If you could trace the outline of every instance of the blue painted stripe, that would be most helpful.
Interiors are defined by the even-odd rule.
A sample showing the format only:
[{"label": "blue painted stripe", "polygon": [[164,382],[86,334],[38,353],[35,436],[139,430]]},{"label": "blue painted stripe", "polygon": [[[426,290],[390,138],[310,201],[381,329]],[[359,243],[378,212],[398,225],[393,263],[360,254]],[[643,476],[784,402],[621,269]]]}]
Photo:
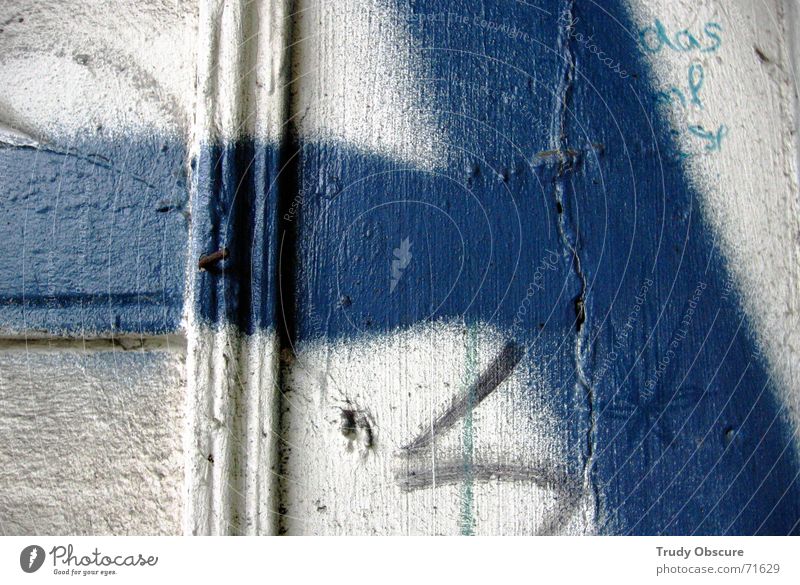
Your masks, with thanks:
[{"label": "blue painted stripe", "polygon": [[188,217],[184,143],[177,139],[154,136],[126,140],[94,138],[66,146],[48,145],[39,148],[0,146],[0,183],[3,191],[0,206],[5,231],[0,248],[0,330],[6,333],[43,333],[61,335],[95,335],[125,333],[166,333],[179,329],[182,314]]},{"label": "blue painted stripe", "polygon": [[236,325],[241,331],[248,333],[276,327],[277,269],[276,259],[282,245],[278,238],[280,181],[289,180],[289,174],[280,177],[277,171],[281,155],[281,147],[248,140],[235,143],[205,145],[196,164],[198,190],[193,207],[193,248],[198,256],[225,250],[229,257],[200,273],[194,295],[195,313],[201,321],[211,325],[223,323]]}]

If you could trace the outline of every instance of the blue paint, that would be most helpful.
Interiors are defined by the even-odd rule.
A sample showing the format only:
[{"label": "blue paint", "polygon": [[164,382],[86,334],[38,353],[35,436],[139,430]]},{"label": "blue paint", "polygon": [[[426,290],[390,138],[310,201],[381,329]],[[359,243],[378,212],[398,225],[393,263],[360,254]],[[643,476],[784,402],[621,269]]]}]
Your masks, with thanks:
[{"label": "blue paint", "polygon": [[230,256],[213,268],[199,273],[193,300],[198,318],[209,324],[230,323],[247,333],[274,327],[276,323],[277,261],[281,243],[277,238],[280,215],[290,218],[297,212],[291,208],[299,203],[286,199],[287,209],[282,210],[278,204],[279,183],[276,171],[281,151],[279,147],[251,141],[237,143],[213,144],[203,147],[195,167],[197,175],[197,193],[193,206],[193,249],[198,257],[226,248]]},{"label": "blue paint", "polygon": [[96,335],[132,333],[164,333],[178,330],[182,316],[187,228],[187,190],[184,166],[185,146],[175,138],[151,136],[122,141],[96,137],[67,146],[49,145],[37,149],[0,145],[0,209],[4,236],[0,245],[0,329],[5,333],[43,333],[61,335]]},{"label": "blue paint", "polygon": [[[606,533],[685,533],[784,534],[799,527],[800,489],[794,441],[711,230],[703,219],[637,38],[623,32],[636,29],[621,2],[537,2],[536,8],[511,0],[485,5],[449,0],[411,1],[408,22],[419,56],[432,71],[427,84],[451,149],[445,168],[429,170],[335,144],[297,142],[278,146],[247,141],[206,145],[194,163],[198,190],[193,206],[192,255],[228,248],[230,257],[199,277],[192,301],[199,317],[211,325],[230,323],[249,333],[282,324],[288,344],[317,338],[350,339],[439,319],[498,325],[523,343],[552,384],[550,409],[562,420],[561,434],[575,447],[565,466],[577,478],[587,468],[598,493],[598,523]],[[173,331],[179,324],[186,242],[184,149],[154,140],[131,143],[100,142],[78,146],[77,155],[26,149],[3,149],[4,217],[11,235],[4,239],[0,317],[4,328],[58,332]],[[713,52],[721,46],[721,24],[705,23],[703,39],[689,31],[668,32],[658,20],[645,35],[650,49]],[[394,252],[406,240],[412,257],[393,273]],[[697,128],[700,138],[719,148],[725,131]],[[614,71],[594,49],[616,57],[621,71]],[[463,14],[443,27],[436,14]],[[576,359],[578,339],[585,349]]]},{"label": "blue paint", "polygon": [[[297,143],[296,182],[304,196],[290,227],[297,237],[292,343],[321,336],[349,339],[439,319],[462,319],[466,325],[485,321],[503,327],[525,344],[552,383],[552,405],[574,450],[566,466],[578,477],[591,456],[590,475],[598,490],[598,522],[603,532],[647,534],[728,533],[786,534],[800,517],[800,491],[793,439],[756,348],[750,326],[731,290],[724,260],[702,215],[643,55],[622,27],[633,30],[632,20],[619,3],[539,2],[537,10],[512,1],[490,5],[428,0],[412,2],[411,29],[431,74],[426,87],[433,96],[452,150],[446,168],[434,172],[335,145]],[[707,23],[705,44],[682,30],[672,36],[656,24],[655,31],[669,49],[711,51],[719,48],[721,25]],[[408,238],[414,254],[393,291],[391,269],[394,248]],[[619,58],[630,79],[612,71],[578,35]],[[687,101],[701,101],[702,79],[694,69]],[[442,27],[435,14],[465,14]],[[579,337],[587,348],[577,364],[574,348]],[[717,149],[725,133],[723,126],[710,135]]]},{"label": "blue paint", "polygon": [[[780,421],[781,405],[776,401],[761,358],[753,355],[755,345],[750,327],[733,295],[720,299],[727,289],[726,266],[677,154],[667,120],[649,97],[655,94],[646,63],[640,58],[627,65],[638,80],[627,87],[580,56],[577,65],[586,78],[575,86],[572,132],[579,137],[584,131],[605,146],[606,157],[588,160],[572,183],[576,220],[581,230],[583,267],[590,284],[587,314],[591,351],[589,374],[611,350],[622,356],[602,379],[593,379],[596,417],[595,480],[601,487],[603,529],[609,532],[647,534],[723,533],[746,534],[756,533],[787,534],[800,516],[800,493],[794,481],[798,468],[792,434]],[[590,34],[622,55],[637,56],[635,45],[604,10],[591,3],[580,3],[576,9]],[[642,305],[640,323],[618,346],[624,325],[647,278],[654,281]],[[642,389],[671,348],[676,354],[650,395]],[[621,7],[603,7],[625,25],[631,21]],[[725,446],[725,430],[735,429],[732,442]],[[688,328],[684,325],[693,301],[696,305]],[[707,286],[697,301],[695,292],[701,282]]]}]

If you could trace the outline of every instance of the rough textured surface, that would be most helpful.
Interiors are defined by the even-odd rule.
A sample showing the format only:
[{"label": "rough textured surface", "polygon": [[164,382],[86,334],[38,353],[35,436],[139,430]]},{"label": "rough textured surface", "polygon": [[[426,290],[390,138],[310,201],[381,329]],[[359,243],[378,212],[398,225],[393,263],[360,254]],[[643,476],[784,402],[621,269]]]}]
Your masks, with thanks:
[{"label": "rough textured surface", "polygon": [[[504,479],[529,436],[557,438],[570,448],[552,452],[565,486],[580,485],[595,498],[580,529],[611,533],[785,533],[798,529],[800,487],[797,483],[796,421],[789,415],[798,398],[792,374],[781,355],[794,355],[797,225],[792,136],[789,128],[788,79],[776,72],[766,84],[757,53],[739,54],[753,37],[771,36],[774,53],[787,50],[784,34],[771,28],[767,16],[722,9],[701,14],[690,6],[641,2],[503,2],[493,5],[429,0],[386,4],[408,22],[408,35],[394,40],[398,55],[412,54],[413,71],[426,71],[426,100],[434,105],[434,128],[446,130],[445,165],[432,171],[390,149],[299,139],[294,165],[301,196],[295,214],[282,226],[295,236],[294,307],[289,343],[298,359],[288,368],[291,391],[284,416],[287,532],[369,532],[369,521],[352,518],[376,513],[377,532],[536,532],[550,495],[537,489],[533,476],[506,485]],[[420,425],[427,405],[431,426],[445,411],[455,379],[469,385],[468,355],[485,364],[510,341],[523,346],[534,373],[519,384],[530,392],[549,387],[549,426],[535,417],[542,407],[533,399],[505,412],[506,420],[531,416],[525,430],[498,431],[489,473],[497,483],[470,487],[462,471],[453,489],[453,465],[482,472],[486,427],[474,424],[454,462],[452,436],[440,438],[449,458],[441,459],[437,440],[417,478],[398,486],[389,472],[394,446]],[[679,58],[649,52],[639,37],[658,17],[667,35],[688,45]],[[488,496],[495,489],[530,495],[530,524],[514,522],[503,498]],[[437,335],[419,326],[430,321],[465,331],[493,331],[497,340],[472,349],[463,334]],[[354,446],[364,438],[359,407],[379,419],[376,447],[360,456]],[[708,65],[701,90],[697,73],[682,85],[687,117],[666,84],[685,80],[693,62]],[[752,255],[771,229],[776,262]],[[741,94],[750,110],[713,109],[722,98]],[[319,17],[322,30],[351,8],[346,2]],[[494,420],[491,399],[475,407],[474,420]],[[759,185],[775,208],[756,204],[755,192],[733,186]],[[356,406],[337,433],[336,413],[349,400]],[[511,383],[496,390],[497,400],[513,391]],[[763,136],[764,149],[752,147],[751,138]],[[702,41],[699,49],[689,39],[689,29]]]},{"label": "rough textured surface", "polygon": [[0,15],[0,83],[3,89],[0,105],[0,121],[44,143],[85,139],[86,135],[98,132],[119,139],[129,138],[131,133],[144,134],[166,131],[172,134],[184,134],[193,115],[194,54],[192,50],[196,33],[197,3],[191,0],[147,0],[143,2],[118,2],[111,11],[107,2],[100,0],[71,0],[67,2],[50,2],[39,0],[15,0],[3,3]]},{"label": "rough textured surface", "polygon": [[178,329],[182,316],[188,212],[186,169],[187,133],[193,114],[193,91],[195,68],[196,5],[192,2],[160,0],[120,3],[111,11],[107,3],[94,0],[60,2],[17,0],[0,6],[0,210],[4,235],[0,253],[6,260],[0,270],[0,330],[6,333],[36,332],[63,335],[141,333],[169,333]]},{"label": "rough textured surface", "polygon": [[181,530],[183,470],[182,446],[184,391],[184,350],[179,340],[169,339],[158,341],[125,340],[120,344],[87,341],[84,349],[57,342],[3,343],[0,347],[0,531],[5,535],[36,534],[179,534]]},{"label": "rough textured surface", "polygon": [[[9,229],[0,270],[0,328],[17,335],[163,333],[180,327],[185,289],[188,343],[184,530],[188,533],[489,533],[782,534],[800,529],[798,439],[798,221],[795,110],[783,3],[550,0],[477,3],[458,0],[344,0],[326,3],[271,1],[146,2],[108,15],[101,2],[16,2],[5,5],[0,35],[0,176],[5,184],[0,210]],[[198,258],[216,253],[221,260],[198,272]],[[85,375],[112,383],[93,361]],[[91,436],[106,438],[101,415]],[[61,359],[32,351],[30,360]]]},{"label": "rough textured surface", "polygon": [[187,460],[185,533],[189,534],[274,534],[278,518],[275,486],[277,406],[280,391],[278,378],[277,293],[278,220],[282,190],[277,180],[280,144],[286,129],[288,24],[286,1],[262,2],[203,0],[200,4],[197,81],[197,114],[192,127],[192,207],[191,255],[196,258],[225,250],[225,258],[202,272],[190,265],[188,276],[191,303],[187,323],[189,359],[187,363],[189,391],[185,455]]},{"label": "rough textured surface", "polygon": [[416,45],[409,33],[409,9],[403,4],[394,5],[381,0],[347,1],[334,3],[303,0],[293,3],[293,62],[291,122],[305,140],[317,143],[344,143],[363,152],[384,154],[421,167],[435,168],[446,161],[446,129],[437,127],[434,97],[424,89],[430,74],[419,54],[426,47]]},{"label": "rough textured surface", "polygon": [[[430,326],[421,325],[393,335],[368,335],[355,342],[334,344],[316,343],[307,346],[289,363],[281,446],[286,460],[281,473],[282,503],[288,512],[281,517],[281,533],[296,534],[593,534],[594,498],[590,486],[584,485],[581,464],[569,455],[572,448],[561,429],[559,412],[563,410],[541,364],[531,357],[499,372],[500,384],[485,388],[485,398],[471,384],[490,368],[503,347],[503,334],[490,328],[438,323]],[[467,396],[468,402],[446,426],[435,422],[454,397]],[[432,440],[415,447],[415,440],[430,430]]]},{"label": "rough textured surface", "polygon": [[275,534],[278,520],[275,484],[278,403],[280,391],[277,381],[278,352],[275,331],[265,331],[246,336],[233,326],[213,328],[199,324],[191,333],[189,339],[191,351],[187,364],[188,380],[187,425],[185,431],[185,454],[186,462],[184,531],[191,535],[218,534]]}]

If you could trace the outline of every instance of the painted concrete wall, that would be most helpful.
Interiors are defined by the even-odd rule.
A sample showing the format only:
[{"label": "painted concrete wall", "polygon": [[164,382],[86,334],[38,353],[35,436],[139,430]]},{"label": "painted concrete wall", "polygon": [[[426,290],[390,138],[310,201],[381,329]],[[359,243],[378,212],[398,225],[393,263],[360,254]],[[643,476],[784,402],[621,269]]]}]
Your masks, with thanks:
[{"label": "painted concrete wall", "polygon": [[0,531],[7,535],[42,534],[180,534],[181,528],[184,465],[182,452],[185,343],[167,338],[137,344],[87,341],[83,347],[63,342],[4,342],[0,351],[0,397],[3,407],[0,416],[0,486]]},{"label": "painted concrete wall", "polygon": [[[486,6],[457,0],[221,1],[137,3],[109,13],[100,2],[74,1],[64,6],[35,1],[7,3],[0,32],[0,205],[8,230],[0,273],[0,327],[11,345],[0,352],[4,385],[3,445],[20,445],[31,432],[28,391],[45,414],[71,403],[87,406],[47,420],[53,437],[73,437],[77,425],[90,436],[120,439],[84,465],[150,486],[142,511],[129,506],[124,481],[96,513],[80,500],[88,475],[47,490],[65,471],[43,442],[32,469],[4,450],[3,456],[35,479],[2,480],[3,532],[152,532],[290,534],[550,534],[797,533],[800,516],[798,333],[798,224],[794,4],[784,2],[621,0],[503,0]],[[149,341],[129,352],[81,346],[83,339],[171,339],[185,335],[186,350]],[[35,526],[15,509],[33,499],[44,511]],[[107,408],[109,396],[136,403],[128,413]],[[31,336],[61,340],[54,346],[21,346]],[[87,381],[70,384],[76,363]],[[74,516],[56,515],[66,500]],[[127,436],[112,429],[130,420]],[[154,412],[157,395],[170,407]],[[144,454],[123,462],[126,449]]]},{"label": "painted concrete wall", "polygon": [[4,534],[181,534],[185,477],[184,451],[186,374],[186,344],[182,332],[189,216],[186,157],[195,71],[196,4],[179,2],[116,3],[112,10],[105,1],[44,2],[24,1],[2,2],[0,17],[0,212],[2,224],[0,292],[0,532]]},{"label": "painted concrete wall", "polygon": [[[334,136],[299,140],[296,168],[301,197],[285,228],[296,237],[296,256],[289,261],[297,309],[288,325],[292,349],[282,430],[286,438],[281,500],[287,511],[279,528],[289,533],[785,533],[798,530],[796,330],[798,218],[792,106],[794,95],[781,4],[757,10],[751,3],[576,2],[472,4],[454,1],[371,6],[370,26],[394,30],[392,68],[380,61],[384,46],[349,35],[353,49],[325,49],[326,31],[353,28],[350,4],[303,13],[296,42],[298,88],[329,85],[301,77],[306,70],[334,71],[344,92],[325,93],[309,105],[298,98],[298,117],[332,119],[360,97],[368,114],[349,118]],[[382,146],[366,149],[348,136],[349,125],[394,129]],[[390,108],[395,91],[413,102]],[[511,369],[507,357],[517,346],[524,350]],[[400,123],[392,117],[407,110],[414,112]]]}]

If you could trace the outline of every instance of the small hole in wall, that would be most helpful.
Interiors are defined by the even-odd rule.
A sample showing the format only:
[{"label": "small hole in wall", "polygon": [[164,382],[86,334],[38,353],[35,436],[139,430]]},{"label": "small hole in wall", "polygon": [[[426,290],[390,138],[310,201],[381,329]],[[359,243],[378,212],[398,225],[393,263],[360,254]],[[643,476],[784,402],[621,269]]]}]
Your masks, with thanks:
[{"label": "small hole in wall", "polygon": [[348,409],[343,409],[341,413],[341,431],[344,437],[351,441],[357,439],[357,434],[356,411]]},{"label": "small hole in wall", "polygon": [[723,441],[726,446],[730,445],[734,438],[735,438],[736,432],[734,428],[729,426],[724,429],[723,434]]},{"label": "small hole in wall", "polygon": [[375,440],[374,431],[369,417],[366,413],[350,408],[345,408],[341,410],[341,418],[340,429],[343,436],[348,440],[349,448],[353,447],[355,443],[359,443],[360,448],[372,449]]}]

